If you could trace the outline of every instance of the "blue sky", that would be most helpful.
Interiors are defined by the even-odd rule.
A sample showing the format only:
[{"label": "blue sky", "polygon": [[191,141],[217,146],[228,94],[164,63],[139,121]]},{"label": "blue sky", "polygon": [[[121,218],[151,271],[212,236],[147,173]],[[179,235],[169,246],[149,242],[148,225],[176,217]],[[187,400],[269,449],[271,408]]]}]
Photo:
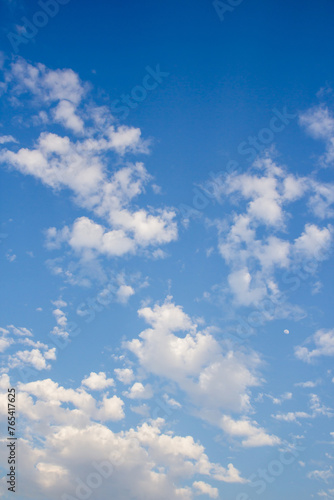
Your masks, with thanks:
[{"label": "blue sky", "polygon": [[1,244],[2,269],[0,343],[1,365],[0,378],[2,431],[0,497],[11,498],[7,482],[7,388],[17,389],[17,499],[182,500],[213,498],[228,500],[334,498],[333,358],[334,354],[333,303],[334,130],[333,69],[333,5],[330,0],[280,3],[272,1],[230,0],[223,2],[96,2],[69,0],[1,0],[0,105]]}]

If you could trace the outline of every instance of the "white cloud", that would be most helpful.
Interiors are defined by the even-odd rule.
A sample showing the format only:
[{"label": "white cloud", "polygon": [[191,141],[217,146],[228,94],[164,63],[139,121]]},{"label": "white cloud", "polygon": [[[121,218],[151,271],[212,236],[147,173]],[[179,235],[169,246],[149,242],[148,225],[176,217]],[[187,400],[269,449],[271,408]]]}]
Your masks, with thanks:
[{"label": "white cloud", "polygon": [[307,130],[313,137],[326,139],[334,134],[334,119],[327,107],[320,106],[309,109],[306,113],[301,114],[300,119],[301,126],[305,126]]},{"label": "white cloud", "polygon": [[168,394],[165,393],[163,396],[163,398],[166,402],[167,404],[173,408],[178,408],[178,409],[182,407],[182,406],[179,402],[174,399],[169,397]]},{"label": "white cloud", "polygon": [[13,340],[12,339],[8,339],[4,334],[0,339],[0,351],[1,353],[5,351],[13,342]]},{"label": "white cloud", "polygon": [[13,262],[15,261],[17,257],[16,254],[15,255],[11,249],[6,253],[6,257],[9,262]]},{"label": "white cloud", "polygon": [[309,405],[313,412],[313,416],[315,417],[320,415],[324,415],[328,417],[332,417],[334,413],[332,409],[327,407],[324,405],[322,405],[319,396],[316,394],[310,394],[310,400]]},{"label": "white cloud", "polygon": [[115,497],[125,496],[134,497],[140,500],[192,500],[194,491],[187,484],[191,480],[194,490],[206,492],[215,499],[215,489],[202,481],[202,477],[229,483],[245,483],[239,472],[231,463],[226,467],[210,461],[202,445],[195,442],[191,435],[183,436],[176,435],[170,430],[162,432],[166,425],[163,419],[151,420],[135,428],[115,432],[101,422],[96,422],[91,418],[115,421],[123,418],[122,401],[116,396],[109,398],[105,397],[101,403],[97,404],[93,397],[81,389],[66,389],[48,379],[19,385],[23,419],[19,444],[21,452],[26,458],[20,469],[21,479],[25,484],[25,495],[29,498],[33,498],[37,487],[42,496],[51,500],[55,500],[65,495],[74,495],[79,491],[77,478],[85,479],[93,472],[99,471],[102,478],[100,487],[94,491],[94,500],[102,500],[108,497],[111,487]]},{"label": "white cloud", "polygon": [[310,394],[309,406],[311,410],[311,414],[303,411],[297,411],[285,413],[285,414],[281,413],[271,416],[274,418],[281,421],[288,422],[294,422],[299,423],[299,419],[316,418],[316,417],[324,415],[328,417],[332,417],[333,413],[331,409],[321,404],[319,396],[315,394]]},{"label": "white cloud", "polygon": [[301,236],[296,239],[294,245],[294,249],[297,253],[302,255],[303,257],[312,258],[319,260],[326,258],[324,253],[328,252],[331,243],[332,237],[332,227],[330,226],[321,229],[314,224],[306,224],[305,229]]},{"label": "white cloud", "polygon": [[69,129],[76,133],[82,133],[84,129],[84,123],[82,119],[76,114],[76,107],[70,102],[66,100],[62,100],[53,111],[54,120],[59,123],[61,123],[64,127]]},{"label": "white cloud", "polygon": [[127,385],[131,384],[131,383],[134,379],[134,374],[132,369],[128,368],[120,368],[118,369],[114,369],[114,371],[118,380]]},{"label": "white cloud", "polygon": [[43,352],[38,349],[33,349],[30,351],[27,350],[23,351],[17,351],[14,355],[10,356],[10,364],[11,368],[24,366],[25,365],[29,365],[39,371],[45,369],[50,369],[51,365],[47,361],[56,359],[56,348],[51,348]]},{"label": "white cloud", "polygon": [[315,479],[323,481],[326,483],[328,483],[330,479],[332,479],[334,476],[333,470],[332,467],[327,468],[329,469],[321,470],[316,470],[312,471],[307,474],[307,477],[311,479]]},{"label": "white cloud", "polygon": [[145,387],[142,383],[138,382],[135,382],[129,391],[123,393],[129,398],[132,399],[149,399],[153,397],[153,392],[151,387],[148,383]]},{"label": "white cloud", "polygon": [[244,418],[240,420],[233,420],[230,416],[224,415],[221,420],[220,425],[225,432],[232,437],[240,437],[244,438],[241,443],[244,447],[251,447],[272,446],[277,445],[282,441],[276,436],[267,434],[263,428],[258,427],[256,422],[251,422],[248,418]]},{"label": "white cloud", "polygon": [[312,415],[309,414],[305,412],[298,411],[296,412],[289,412],[284,414],[280,413],[280,414],[273,415],[271,416],[277,420],[278,420],[286,422],[297,422],[299,418],[300,419],[308,418],[312,418]]},{"label": "white cloud", "polygon": [[107,378],[106,373],[102,372],[97,373],[93,372],[91,372],[89,376],[84,379],[83,378],[82,384],[88,387],[89,389],[98,391],[106,389],[107,387],[111,387],[115,385],[114,380],[111,378]]},{"label": "white cloud", "polygon": [[[287,224],[292,215],[288,210],[291,204],[304,198],[312,214],[321,219],[333,216],[334,184],[317,182],[313,177],[300,177],[288,173],[285,168],[277,165],[271,158],[269,152],[257,159],[247,173],[240,174],[232,173],[209,181],[202,187],[221,204],[225,201],[229,201],[231,206],[230,215],[221,220],[214,221],[219,233],[218,249],[229,268],[228,282],[229,290],[237,305],[244,306],[258,305],[264,298],[273,298],[280,293],[274,276],[281,269],[289,269],[299,265],[301,260],[307,258],[321,260],[327,258],[332,241],[332,226],[320,227],[314,223],[306,223],[302,234],[293,240],[287,231]],[[269,284],[274,284],[274,290]]]},{"label": "white cloud", "polygon": [[[180,307],[173,304],[169,298],[162,306],[156,304],[153,308],[145,307],[139,311],[139,315],[149,323],[150,327],[139,334],[139,338],[125,344],[137,357],[141,366],[148,372],[175,382],[199,408],[203,408],[203,419],[205,411],[216,411],[220,409],[228,409],[239,412],[249,409],[250,403],[249,388],[260,384],[256,372],[260,362],[257,354],[234,351],[227,346],[223,347],[207,331],[197,332],[196,326]],[[173,332],[186,332],[179,337]],[[224,382],[229,379],[228,385]]]},{"label": "white cloud", "polygon": [[69,189],[73,192],[75,202],[80,206],[92,211],[94,215],[105,220],[106,227],[85,216],[77,218],[70,230],[67,226],[63,229],[49,228],[47,235],[47,247],[55,248],[65,241],[76,251],[87,254],[93,250],[109,257],[119,256],[130,253],[135,253],[138,249],[165,244],[177,239],[177,226],[174,220],[176,215],[174,210],[167,208],[160,209],[131,207],[132,200],[144,191],[145,185],[152,180],[142,163],[119,165],[118,159],[115,162],[116,168],[112,169],[110,163],[110,153],[112,152],[122,157],[128,153],[148,153],[148,142],[142,139],[140,129],[123,125],[115,125],[113,117],[106,108],[100,108],[90,103],[84,106],[89,86],[83,84],[72,70],[59,70],[53,71],[40,64],[33,66],[18,58],[6,75],[6,83],[8,91],[27,100],[31,106],[53,106],[50,115],[54,122],[79,135],[79,139],[73,141],[70,137],[42,131],[32,148],[24,147],[16,151],[4,148],[0,152],[0,162],[4,163],[26,175],[32,175],[54,190]]},{"label": "white cloud", "polygon": [[309,342],[313,341],[315,348],[311,350],[303,346],[299,346],[295,347],[295,356],[299,359],[308,363],[310,363],[320,356],[334,356],[334,329],[330,330],[321,329],[316,332],[312,337],[308,339],[308,343]]},{"label": "white cloud", "polygon": [[105,396],[103,399],[103,402],[98,412],[98,418],[104,421],[117,421],[122,420],[125,416],[123,409],[124,403],[118,396],[114,395],[113,397],[109,398]]},{"label": "white cloud", "polygon": [[55,316],[57,324],[52,330],[51,333],[52,334],[60,337],[67,338],[69,337],[69,333],[67,331],[68,322],[67,317],[63,310],[60,309],[60,307],[64,308],[68,305],[63,300],[59,299],[59,300],[53,302],[53,303],[57,308],[53,310],[53,315]]},{"label": "white cloud", "polygon": [[328,107],[321,105],[310,109],[300,115],[300,124],[304,127],[310,135],[316,139],[322,139],[326,144],[326,153],[322,159],[325,165],[333,163],[334,157],[334,118]]},{"label": "white cloud", "polygon": [[287,400],[291,400],[292,398],[292,393],[290,392],[285,392],[287,393],[283,393],[280,397],[273,397],[272,395],[268,394],[266,394],[267,397],[272,400],[273,404],[280,405],[285,401]]},{"label": "white cloud", "polygon": [[317,494],[318,496],[327,498],[331,500],[333,500],[334,498],[334,489],[330,489],[326,492],[323,490],[319,491]]},{"label": "white cloud", "polygon": [[252,277],[249,272],[248,268],[244,267],[229,274],[228,281],[231,291],[234,295],[238,303],[242,305],[249,305],[257,303],[267,295],[267,289],[265,285],[261,283],[257,284],[255,279],[255,283],[256,284],[252,285]]},{"label": "white cloud", "polygon": [[[90,413],[92,412],[95,406],[95,402],[93,397],[85,391],[80,389],[67,389],[50,379],[44,379],[24,384],[19,382],[19,390],[23,393],[29,394],[35,396],[39,401],[43,401],[55,407],[60,405],[58,403],[70,403],[77,407],[85,410]],[[29,413],[29,408],[24,409],[26,413]],[[39,405],[37,401],[37,410]],[[30,408],[30,413],[32,409]]]},{"label": "white cloud", "polygon": [[334,184],[328,184],[312,181],[312,184],[314,192],[311,195],[308,203],[311,210],[315,216],[321,219],[329,218],[334,216],[333,203],[334,205]]},{"label": "white cloud", "polygon": [[124,304],[127,303],[129,298],[135,293],[133,288],[131,286],[123,284],[119,288],[116,295],[117,295],[117,301]]},{"label": "white cloud", "polygon": [[308,381],[304,382],[296,383],[294,385],[298,387],[307,388],[313,388],[317,386],[318,384],[318,382]]},{"label": "white cloud", "polygon": [[193,483],[193,487],[198,490],[198,494],[202,494],[207,495],[211,498],[218,498],[219,494],[219,493],[218,489],[213,487],[207,483],[206,483],[202,481],[196,481]]},{"label": "white cloud", "polygon": [[10,378],[8,374],[4,373],[5,374],[0,375],[0,389],[2,389],[6,391],[11,387],[10,382]]},{"label": "white cloud", "polygon": [[0,136],[0,144],[4,144],[10,142],[17,143],[17,141],[13,136],[9,135],[3,135],[5,136]]},{"label": "white cloud", "polygon": [[32,331],[24,327],[15,327],[14,325],[10,325],[6,327],[15,335],[18,336],[24,336],[31,337],[33,336]]},{"label": "white cloud", "polygon": [[123,230],[117,230],[107,231],[100,225],[95,223],[86,217],[81,217],[74,222],[71,234],[69,236],[69,245],[74,249],[78,251],[87,250],[96,250],[97,252],[112,256],[119,256],[129,252],[133,252],[135,248],[134,242],[126,234]]},{"label": "white cloud", "polygon": [[52,304],[58,308],[66,307],[67,305],[67,304],[64,300],[60,298],[60,299],[55,300],[57,301],[52,301]]},{"label": "white cloud", "polygon": [[132,127],[131,128],[123,125],[118,127],[116,130],[113,126],[109,128],[108,133],[109,138],[110,142],[110,147],[115,150],[118,154],[123,155],[127,152],[128,149],[133,152],[148,152],[147,148],[148,144],[141,141],[141,133],[140,129]]},{"label": "white cloud", "polygon": [[13,325],[8,325],[7,328],[0,328],[0,352],[3,352],[11,346],[25,345],[33,348],[30,350],[17,350],[13,353],[3,355],[3,366],[5,370],[9,370],[11,368],[22,368],[26,366],[32,367],[38,371],[51,368],[51,364],[47,361],[52,361],[56,360],[56,348],[51,348],[46,344],[32,339],[33,333],[28,328],[22,327],[17,327]]},{"label": "white cloud", "polygon": [[40,63],[34,66],[28,63],[23,58],[19,57],[11,64],[10,70],[6,72],[5,79],[7,87],[14,95],[23,95],[29,92],[41,102],[46,103],[51,103],[65,99],[76,105],[78,105],[84,96],[87,90],[87,86],[82,83],[76,73],[70,69],[56,70],[50,70],[44,65]]}]

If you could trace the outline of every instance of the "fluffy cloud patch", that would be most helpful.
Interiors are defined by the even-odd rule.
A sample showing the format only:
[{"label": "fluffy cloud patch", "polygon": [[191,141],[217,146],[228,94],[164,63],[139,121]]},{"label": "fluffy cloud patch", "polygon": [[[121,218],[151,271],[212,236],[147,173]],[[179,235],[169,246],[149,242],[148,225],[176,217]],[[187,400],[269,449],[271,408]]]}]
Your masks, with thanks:
[{"label": "fluffy cloud patch", "polygon": [[[135,252],[140,248],[165,244],[177,239],[177,227],[174,220],[176,215],[172,209],[166,208],[157,209],[132,207],[131,203],[135,197],[144,192],[144,188],[151,178],[142,163],[132,164],[128,162],[124,164],[123,157],[128,154],[148,153],[148,142],[142,139],[140,129],[123,125],[117,125],[107,108],[102,108],[87,102],[89,87],[81,82],[77,74],[70,70],[50,70],[40,63],[34,66],[29,64],[21,58],[17,58],[7,71],[5,79],[7,92],[24,99],[32,107],[52,107],[45,124],[54,122],[64,127],[69,135],[62,136],[51,132],[43,132],[37,137],[33,146],[16,149],[3,148],[0,152],[0,162],[25,174],[33,176],[49,187],[55,190],[69,189],[74,195],[74,201],[80,206],[92,211],[94,215],[105,220],[106,227],[87,217],[78,217],[70,230],[67,226],[62,229],[50,228],[47,233],[47,247],[55,248],[65,241],[76,251],[87,253],[92,250],[109,257],[113,257]],[[116,168],[111,169],[112,155],[121,156],[115,162]],[[78,137],[72,138],[71,134]]]},{"label": "fluffy cloud patch", "polygon": [[113,387],[115,384],[113,379],[111,378],[107,378],[106,373],[102,372],[97,373],[93,372],[91,372],[89,376],[84,379],[83,378],[82,384],[89,388],[89,389],[98,391],[103,390],[109,387]]},{"label": "fluffy cloud patch", "polygon": [[249,447],[272,446],[280,444],[281,440],[276,436],[267,434],[263,428],[259,428],[256,422],[252,422],[248,419],[244,418],[240,420],[233,420],[230,416],[224,415],[221,420],[220,424],[222,429],[229,435],[232,437],[239,437],[243,438],[241,444],[245,447]]},{"label": "fluffy cloud patch", "polygon": [[134,374],[132,369],[126,368],[120,368],[118,369],[114,369],[114,371],[118,380],[122,382],[124,384],[129,385],[134,379]]},{"label": "fluffy cloud patch", "polygon": [[104,421],[117,421],[122,420],[125,416],[123,409],[124,403],[118,396],[114,395],[113,397],[109,398],[105,396],[99,410],[97,414],[98,418]]},{"label": "fluffy cloud patch", "polygon": [[330,246],[332,238],[332,227],[330,226],[326,227],[322,229],[313,224],[307,224],[304,231],[300,237],[295,240],[294,247],[295,252],[302,255],[302,256],[310,259],[313,258],[317,260],[321,260],[325,258]]},{"label": "fluffy cloud patch", "polygon": [[25,103],[29,102],[29,98],[34,101],[29,103],[38,106],[46,105],[49,106],[64,101],[71,103],[75,107],[79,106],[88,91],[88,85],[84,84],[73,70],[69,69],[62,69],[52,70],[41,64],[32,65],[22,58],[18,56],[11,65],[9,69],[5,70],[5,90],[13,96],[21,98]]},{"label": "fluffy cloud patch", "polygon": [[[230,409],[239,412],[249,408],[249,388],[260,384],[256,372],[260,362],[258,356],[254,353],[246,354],[221,346],[210,333],[197,331],[197,325],[177,306],[168,299],[163,305],[156,305],[152,308],[147,307],[139,310],[139,315],[145,319],[151,327],[143,331],[138,338],[126,343],[127,348],[136,355],[141,366],[148,372],[176,382],[194,403],[208,410]],[[183,334],[176,335],[176,332],[183,332]]]},{"label": "fluffy cloud patch", "polygon": [[304,346],[299,346],[295,347],[295,356],[299,359],[308,363],[310,363],[322,356],[334,356],[334,330],[329,330],[321,329],[316,332],[308,341],[314,343],[315,347],[314,349],[310,349]]},{"label": "fluffy cloud patch", "polygon": [[230,269],[228,277],[229,289],[237,305],[245,306],[257,305],[266,297],[272,297],[279,292],[275,279],[275,274],[279,270],[289,269],[299,265],[304,258],[318,261],[327,258],[332,242],[332,226],[319,227],[316,223],[306,223],[303,232],[297,237],[282,237],[282,232],[287,233],[287,224],[291,215],[288,210],[291,204],[304,198],[312,215],[322,219],[333,216],[334,188],[333,184],[319,182],[310,177],[301,177],[291,174],[273,161],[268,153],[255,161],[247,173],[234,173],[225,175],[223,180],[219,178],[208,181],[203,188],[220,203],[227,201],[231,204],[231,215],[223,221],[215,221],[219,234],[218,250]]},{"label": "fluffy cloud patch", "polygon": [[38,371],[51,368],[51,366],[48,362],[48,360],[56,360],[56,348],[50,348],[43,352],[38,349],[27,350],[21,351],[17,351],[14,355],[10,356],[10,360],[9,363],[11,368],[22,367],[26,365],[31,366]]},{"label": "fluffy cloud patch", "polygon": [[[25,485],[25,498],[36,498],[36,485],[38,485],[38,498],[67,499],[78,494],[92,473],[98,472],[101,477],[101,485],[93,491],[95,500],[102,500],[112,493],[115,498],[132,497],[142,500],[192,500],[195,493],[203,492],[216,499],[216,490],[202,479],[206,478],[229,483],[245,483],[239,472],[231,463],[224,467],[217,463],[210,462],[203,446],[195,441],[191,435],[183,436],[175,435],[172,431],[164,432],[166,425],[163,419],[151,420],[135,428],[115,432],[103,424],[93,420],[98,419],[116,421],[123,417],[123,403],[116,395],[111,398],[104,397],[100,403],[82,389],[66,389],[48,379],[19,385],[22,408],[22,436],[19,440],[20,449],[26,458],[21,467],[21,478]],[[193,487],[186,486],[191,478]],[[39,437],[37,446],[35,437]]]},{"label": "fluffy cloud patch", "polygon": [[197,490],[198,490],[198,494],[202,494],[207,495],[211,498],[218,498],[219,494],[218,489],[213,487],[207,483],[206,483],[202,481],[196,481],[193,483],[193,487]]}]

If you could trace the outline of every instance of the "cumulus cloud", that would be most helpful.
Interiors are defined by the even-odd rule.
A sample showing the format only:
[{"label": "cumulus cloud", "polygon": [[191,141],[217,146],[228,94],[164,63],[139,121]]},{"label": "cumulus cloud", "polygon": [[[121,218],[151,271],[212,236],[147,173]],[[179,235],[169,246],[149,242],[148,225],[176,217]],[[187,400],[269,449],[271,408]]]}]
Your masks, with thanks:
[{"label": "cumulus cloud", "polygon": [[243,438],[241,444],[245,447],[249,447],[272,446],[280,444],[281,440],[276,436],[267,434],[263,428],[258,427],[257,422],[251,422],[248,418],[244,418],[240,420],[233,420],[230,416],[224,415],[221,420],[220,424],[222,429],[229,435],[232,437],[239,437]]},{"label": "cumulus cloud", "polygon": [[133,288],[130,285],[126,285],[124,284],[120,286],[117,292],[117,298],[118,302],[125,304],[131,296],[135,293]]},{"label": "cumulus cloud", "polygon": [[219,494],[218,489],[213,487],[207,483],[206,483],[202,481],[196,481],[193,483],[193,487],[198,490],[198,494],[202,494],[207,495],[211,498],[218,498]]},{"label": "cumulus cloud", "polygon": [[219,426],[219,412],[224,409],[239,412],[247,411],[250,407],[250,388],[260,383],[257,372],[260,361],[255,352],[237,352],[226,346],[221,346],[208,331],[197,331],[197,326],[184,312],[181,307],[175,305],[169,297],[162,306],[157,304],[152,308],[146,307],[139,310],[139,316],[143,317],[150,327],[139,334],[139,338],[126,343],[126,347],[136,355],[140,364],[147,372],[177,383],[180,388],[195,405],[202,409],[198,414],[203,418]]},{"label": "cumulus cloud", "polygon": [[110,398],[105,396],[98,412],[97,417],[103,421],[117,421],[121,420],[126,416],[123,409],[124,403],[118,396],[115,395]]},{"label": "cumulus cloud", "polygon": [[325,258],[330,246],[332,238],[332,226],[324,227],[326,228],[321,229],[314,224],[306,224],[304,232],[295,240],[294,247],[295,252],[309,259],[314,258],[317,260],[321,260]]},{"label": "cumulus cloud", "polygon": [[107,378],[106,373],[104,372],[94,373],[96,372],[91,372],[89,376],[84,379],[83,378],[82,384],[86,386],[91,390],[100,391],[113,386],[115,385],[114,380],[111,378]]},{"label": "cumulus cloud", "polygon": [[[116,498],[124,496],[124,490],[128,496],[144,500],[171,500],[190,500],[199,492],[204,492],[216,499],[216,489],[211,487],[204,479],[211,479],[222,482],[233,483],[245,483],[239,472],[230,462],[226,467],[210,461],[203,446],[189,435],[183,436],[176,435],[172,431],[164,432],[166,425],[163,419],[150,420],[137,427],[115,432],[101,422],[110,420],[115,421],[123,417],[123,402],[116,396],[109,398],[105,396],[101,402],[97,401],[83,389],[65,389],[50,379],[19,385],[23,419],[25,423],[21,429],[22,436],[19,440],[20,449],[26,458],[21,467],[21,477],[25,485],[25,497],[35,498],[36,484],[41,495],[51,500],[77,494],[82,483],[78,478],[84,479],[94,472],[99,471],[103,479],[99,488],[94,491],[94,499],[99,500],[106,498],[111,490]],[[0,387],[2,382],[9,383],[5,375],[0,378]],[[192,479],[192,487],[187,485]]]}]

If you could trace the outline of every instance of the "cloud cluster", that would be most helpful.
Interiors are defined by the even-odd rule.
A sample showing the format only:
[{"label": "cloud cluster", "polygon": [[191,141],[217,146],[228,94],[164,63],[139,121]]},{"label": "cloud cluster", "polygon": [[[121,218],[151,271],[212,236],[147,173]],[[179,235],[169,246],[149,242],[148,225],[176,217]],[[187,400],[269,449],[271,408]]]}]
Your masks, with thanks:
[{"label": "cloud cluster", "polygon": [[[3,353],[8,350],[3,356],[3,367],[1,371],[16,368],[20,370],[30,367],[38,371],[45,370],[49,370],[51,367],[50,361],[56,360],[56,348],[50,348],[47,344],[33,340],[33,333],[28,329],[24,327],[16,327],[13,325],[9,325],[5,328],[0,328],[0,352]],[[20,350],[19,345],[23,345],[32,348],[28,349]]]},{"label": "cloud cluster", "polygon": [[[285,270],[293,268],[301,262],[314,260],[321,261],[327,257],[333,239],[333,227],[329,224],[320,226],[315,223],[306,223],[301,234],[288,238],[281,235],[287,232],[287,223],[290,217],[288,206],[306,196],[308,207],[313,216],[322,219],[333,217],[334,185],[319,182],[310,177],[300,177],[288,173],[285,168],[276,165],[269,153],[255,161],[248,173],[233,173],[228,175],[223,182],[219,182],[219,178],[210,181],[203,187],[221,203],[227,200],[231,203],[232,213],[231,220],[218,221],[219,239],[218,249],[230,269],[228,277],[229,288],[237,304],[247,306],[256,305],[265,298],[279,293],[275,279],[275,272],[280,269]],[[239,206],[243,207],[236,211]]]},{"label": "cloud cluster", "polygon": [[[164,432],[167,423],[162,419],[151,420],[137,427],[115,432],[102,423],[109,420],[117,421],[124,418],[123,401],[115,395],[111,398],[104,394],[102,400],[96,400],[83,388],[67,389],[48,379],[19,385],[21,410],[21,436],[18,444],[25,459],[20,466],[20,476],[25,485],[25,497],[30,498],[68,499],[91,485],[96,500],[103,500],[111,492],[115,498],[135,497],[139,499],[164,500],[191,500],[199,492],[206,493],[213,498],[217,498],[217,489],[212,487],[203,478],[230,483],[241,483],[245,482],[236,468],[230,462],[226,467],[210,462],[203,446],[195,441],[192,436],[179,436],[170,431]],[[94,374],[82,382],[93,381],[106,381],[104,373]],[[98,470],[102,477],[97,488],[88,480]],[[5,388],[10,382],[7,374],[0,377],[0,387]],[[1,492],[6,487],[3,479],[0,483]],[[1,446],[0,454],[5,453],[5,447]]]},{"label": "cloud cluster", "polygon": [[141,366],[146,372],[173,382],[185,393],[189,401],[198,408],[197,412],[200,417],[217,426],[232,437],[244,437],[241,443],[244,446],[261,446],[278,444],[280,441],[277,437],[268,435],[263,429],[258,427],[256,422],[251,422],[246,418],[235,422],[227,413],[244,413],[250,409],[250,388],[261,384],[257,372],[260,362],[258,355],[253,352],[234,351],[228,344],[223,346],[207,331],[198,331],[197,326],[182,309],[167,298],[164,304],[140,309],[138,314],[151,326],[140,333],[139,337],[125,344],[128,349],[136,355]]},{"label": "cloud cluster", "polygon": [[[134,199],[144,192],[145,185],[152,179],[143,164],[123,160],[126,154],[148,153],[148,142],[142,139],[140,129],[117,124],[107,109],[96,105],[89,100],[89,89],[72,70],[51,70],[40,64],[33,66],[19,57],[5,72],[5,89],[14,107],[24,102],[33,108],[46,108],[41,111],[47,115],[44,121],[50,125],[57,123],[66,129],[69,135],[60,135],[53,132],[41,132],[32,147],[24,147],[12,149],[4,148],[0,151],[0,162],[27,175],[33,176],[54,190],[71,190],[76,204],[92,212],[94,216],[105,221],[105,226],[86,216],[77,218],[70,227],[66,226],[61,229],[49,228],[47,232],[47,247],[54,248],[65,242],[76,252],[86,257],[101,254],[108,257],[120,256],[129,253],[135,254],[139,249],[165,244],[177,239],[177,227],[174,220],[175,212],[169,208],[156,209],[133,206]],[[6,136],[2,143],[11,140]]]}]

